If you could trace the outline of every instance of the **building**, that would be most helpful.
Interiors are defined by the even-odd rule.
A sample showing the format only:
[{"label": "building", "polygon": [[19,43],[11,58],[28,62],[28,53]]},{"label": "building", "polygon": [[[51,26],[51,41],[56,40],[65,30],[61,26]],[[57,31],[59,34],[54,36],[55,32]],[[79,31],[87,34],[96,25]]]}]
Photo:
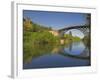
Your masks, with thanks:
[{"label": "building", "polygon": [[59,32],[55,30],[50,30],[52,31],[48,31],[51,33],[55,36],[59,36]]}]

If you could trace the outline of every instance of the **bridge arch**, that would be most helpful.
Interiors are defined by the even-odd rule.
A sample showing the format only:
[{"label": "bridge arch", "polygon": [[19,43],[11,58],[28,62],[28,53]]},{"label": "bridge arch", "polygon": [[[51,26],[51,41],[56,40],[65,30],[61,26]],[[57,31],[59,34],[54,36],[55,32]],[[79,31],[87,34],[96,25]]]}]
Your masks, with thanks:
[{"label": "bridge arch", "polygon": [[81,31],[77,29],[73,29],[65,31],[64,32],[63,34],[70,34],[71,32],[72,36],[80,37],[81,39],[84,38],[85,34]]},{"label": "bridge arch", "polygon": [[89,34],[90,30],[89,26],[83,25],[85,26],[74,26],[61,29],[59,31],[60,36],[64,36],[65,32],[67,32],[67,31],[75,29],[80,31],[85,35],[83,36],[87,36]]}]

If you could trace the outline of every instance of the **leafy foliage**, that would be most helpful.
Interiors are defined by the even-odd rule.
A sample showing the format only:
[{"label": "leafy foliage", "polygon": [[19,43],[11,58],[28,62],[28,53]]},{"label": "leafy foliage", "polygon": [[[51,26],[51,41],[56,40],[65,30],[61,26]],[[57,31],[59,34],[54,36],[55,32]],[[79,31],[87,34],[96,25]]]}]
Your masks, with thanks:
[{"label": "leafy foliage", "polygon": [[52,30],[52,28],[50,27],[45,27],[36,23],[32,22],[29,18],[24,18],[23,21],[24,31],[39,32],[47,30]]},{"label": "leafy foliage", "polygon": [[80,41],[81,39],[79,37],[70,35],[69,34],[65,34],[64,37],[65,39],[75,41]]}]

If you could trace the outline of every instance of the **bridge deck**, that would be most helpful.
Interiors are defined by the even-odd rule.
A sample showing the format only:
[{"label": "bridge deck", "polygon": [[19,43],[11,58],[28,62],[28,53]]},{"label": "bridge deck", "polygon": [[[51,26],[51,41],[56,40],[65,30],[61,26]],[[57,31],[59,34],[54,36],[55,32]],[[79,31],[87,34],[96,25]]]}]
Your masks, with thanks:
[{"label": "bridge deck", "polygon": [[84,25],[80,26],[72,26],[65,28],[57,30],[60,31],[58,32],[63,31],[73,29],[84,28],[88,28],[90,26]]}]

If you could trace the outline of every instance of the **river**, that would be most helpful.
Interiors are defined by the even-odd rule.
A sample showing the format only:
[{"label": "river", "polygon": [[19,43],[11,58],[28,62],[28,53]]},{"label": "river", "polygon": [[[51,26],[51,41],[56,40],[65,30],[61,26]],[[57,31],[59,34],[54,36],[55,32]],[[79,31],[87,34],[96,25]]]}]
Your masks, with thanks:
[{"label": "river", "polygon": [[24,53],[23,68],[24,69],[29,69],[44,68],[49,68],[64,67],[70,67],[89,66],[91,65],[90,62],[91,64],[90,59],[90,50],[87,46],[86,47],[82,41],[78,42],[73,42],[69,44],[61,46],[43,45],[36,45],[30,48],[28,53]]}]

